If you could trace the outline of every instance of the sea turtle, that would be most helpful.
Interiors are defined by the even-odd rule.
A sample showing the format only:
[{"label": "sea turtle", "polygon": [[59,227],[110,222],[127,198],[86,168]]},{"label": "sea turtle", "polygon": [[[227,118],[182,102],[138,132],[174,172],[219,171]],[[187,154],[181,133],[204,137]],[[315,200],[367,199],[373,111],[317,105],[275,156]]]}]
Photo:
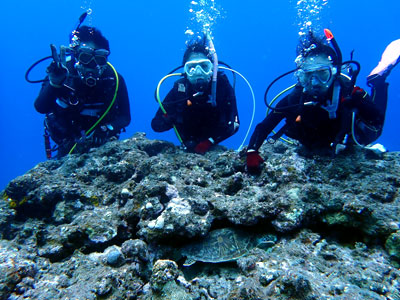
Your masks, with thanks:
[{"label": "sea turtle", "polygon": [[203,240],[189,245],[183,248],[181,254],[187,258],[183,265],[185,266],[189,266],[193,264],[197,261],[215,263],[231,261],[236,260],[246,254],[252,249],[258,246],[266,247],[270,247],[276,242],[276,237],[272,235],[260,235],[250,234],[242,230],[230,228],[224,228],[211,231]]}]

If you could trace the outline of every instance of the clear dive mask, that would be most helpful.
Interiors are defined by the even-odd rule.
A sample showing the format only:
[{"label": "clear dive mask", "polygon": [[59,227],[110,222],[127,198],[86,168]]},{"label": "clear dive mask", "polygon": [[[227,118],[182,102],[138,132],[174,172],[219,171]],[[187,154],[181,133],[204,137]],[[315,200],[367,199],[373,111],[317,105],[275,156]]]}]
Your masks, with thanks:
[{"label": "clear dive mask", "polygon": [[329,83],[332,78],[336,73],[336,69],[331,66],[327,65],[315,65],[313,66],[300,68],[295,74],[296,75],[298,79],[300,84],[304,87],[305,87],[311,84],[311,79],[316,79],[320,84],[325,85]]},{"label": "clear dive mask", "polygon": [[184,71],[188,80],[196,91],[201,91],[205,89],[208,84],[211,80],[213,73],[213,66],[212,62],[208,59],[199,59],[197,60],[191,60],[185,63],[184,67]]},{"label": "clear dive mask", "polygon": [[213,66],[212,62],[208,59],[201,59],[197,60],[192,60],[185,63],[184,67],[184,71],[188,77],[199,76],[203,75],[207,76],[211,76],[213,68]]}]

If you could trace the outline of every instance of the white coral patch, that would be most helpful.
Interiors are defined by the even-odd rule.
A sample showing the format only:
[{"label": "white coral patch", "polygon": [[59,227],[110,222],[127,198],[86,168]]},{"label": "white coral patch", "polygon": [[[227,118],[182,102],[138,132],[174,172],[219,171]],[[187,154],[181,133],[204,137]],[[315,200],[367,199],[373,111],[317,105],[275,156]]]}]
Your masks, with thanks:
[{"label": "white coral patch", "polygon": [[191,207],[188,201],[184,200],[181,198],[174,198],[168,203],[167,210],[174,214],[179,215],[186,215],[191,213]]}]

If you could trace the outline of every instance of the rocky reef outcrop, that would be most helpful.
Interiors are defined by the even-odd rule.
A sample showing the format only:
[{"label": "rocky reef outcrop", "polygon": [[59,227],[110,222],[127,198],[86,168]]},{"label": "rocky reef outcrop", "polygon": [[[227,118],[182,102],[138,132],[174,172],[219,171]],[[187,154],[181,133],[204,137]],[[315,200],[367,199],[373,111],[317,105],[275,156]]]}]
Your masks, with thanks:
[{"label": "rocky reef outcrop", "polygon": [[[310,300],[347,299],[400,299],[400,153],[379,153],[359,148],[348,149],[334,158],[321,153],[311,153],[302,148],[281,143],[266,144],[260,149],[265,161],[260,175],[250,175],[245,172],[245,154],[217,147],[205,155],[187,153],[167,141],[149,140],[143,134],[137,134],[130,139],[110,142],[86,154],[69,156],[60,160],[43,162],[25,174],[11,181],[2,193],[3,199],[0,204],[0,299],[222,299],[306,299]],[[276,237],[274,245],[267,247],[253,247],[242,255],[220,263],[198,262],[188,268],[181,250],[192,243],[198,243],[212,231],[232,227],[256,236],[264,234]],[[216,242],[211,250],[218,254],[225,246]]]}]

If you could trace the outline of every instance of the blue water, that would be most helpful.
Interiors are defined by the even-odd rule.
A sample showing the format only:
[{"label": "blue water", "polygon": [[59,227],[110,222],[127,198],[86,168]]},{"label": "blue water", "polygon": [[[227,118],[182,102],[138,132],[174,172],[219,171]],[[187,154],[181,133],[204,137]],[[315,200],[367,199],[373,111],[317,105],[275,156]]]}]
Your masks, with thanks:
[{"label": "blue water", "polygon": [[[132,122],[121,138],[128,138],[136,132],[146,132],[149,139],[164,139],[178,143],[173,132],[158,134],[151,131],[150,122],[158,107],[153,97],[155,87],[160,79],[173,68],[180,65],[187,37],[184,32],[193,25],[190,0],[161,1],[47,0],[35,1],[22,0],[18,1],[3,1],[0,10],[2,71],[0,75],[0,157],[1,163],[0,190],[12,179],[24,173],[38,163],[45,160],[43,141],[43,116],[34,110],[33,103],[40,89],[40,84],[29,84],[24,79],[25,70],[39,58],[50,55],[49,44],[68,45],[68,34],[74,27],[78,18],[86,9],[91,8],[93,12],[84,24],[98,27],[109,40],[111,47],[110,61],[126,79],[131,103]],[[398,0],[375,1],[351,0],[305,1],[327,3],[318,14],[299,12],[301,5],[291,0],[253,0],[245,1],[214,0],[222,16],[211,26],[219,58],[246,76],[254,88],[257,108],[254,126],[265,117],[263,97],[266,86],[276,77],[294,67],[295,49],[298,40],[299,22],[311,17],[322,27],[330,27],[340,45],[345,59],[349,59],[350,52],[354,49],[354,58],[361,63],[362,69],[357,84],[367,89],[365,78],[379,60],[382,52],[390,41],[400,38],[398,24],[400,5]],[[400,151],[399,131],[400,85],[400,65],[389,76],[389,101],[384,132],[378,141],[392,151]],[[239,78],[236,89],[242,129],[235,135],[223,144],[236,149],[240,144],[246,132],[250,120],[252,105],[251,95],[245,83]],[[42,64],[31,74],[31,78],[43,78],[46,64]],[[277,85],[272,94],[294,82],[290,76]],[[174,80],[170,80],[162,88],[161,92],[164,96]]]}]

